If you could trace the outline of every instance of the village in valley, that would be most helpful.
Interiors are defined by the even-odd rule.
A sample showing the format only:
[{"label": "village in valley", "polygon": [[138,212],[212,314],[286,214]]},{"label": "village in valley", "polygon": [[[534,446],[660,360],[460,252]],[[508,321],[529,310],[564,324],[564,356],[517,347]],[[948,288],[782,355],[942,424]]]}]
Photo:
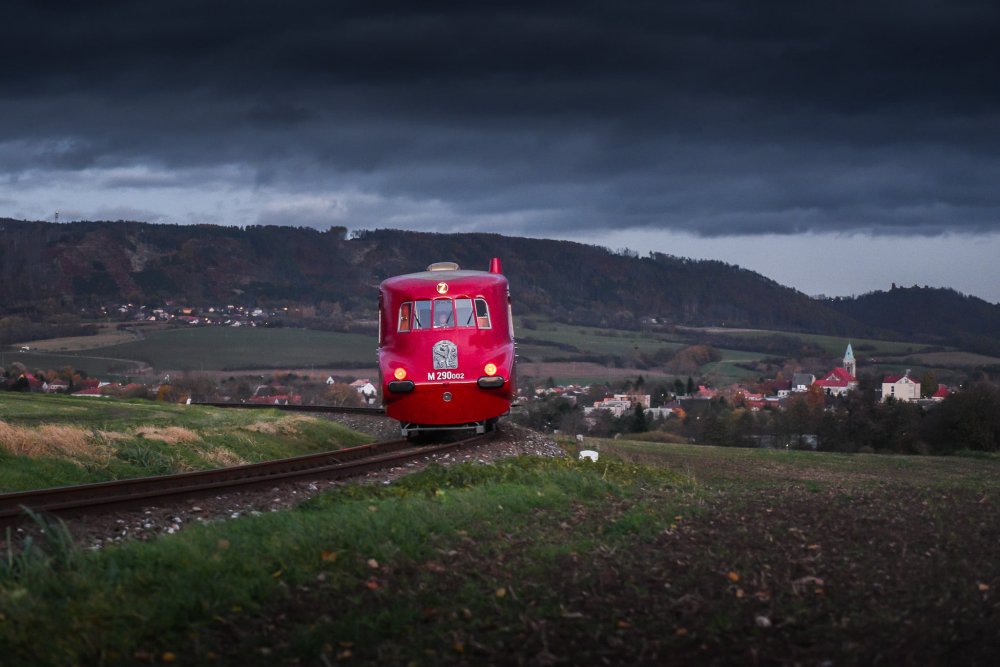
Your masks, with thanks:
[{"label": "village in valley", "polygon": [[[791,380],[777,379],[762,383],[774,392],[767,394],[736,384],[719,390],[699,384],[693,392],[677,395],[669,402],[653,407],[651,394],[636,392],[616,394],[604,398],[584,408],[584,414],[590,416],[596,411],[605,411],[616,417],[622,417],[632,412],[641,405],[647,418],[662,419],[678,414],[685,415],[685,404],[690,407],[690,401],[709,400],[721,397],[736,405],[755,411],[769,408],[780,409],[786,407],[788,400],[796,394],[815,393],[827,397],[843,397],[858,386],[856,361],[849,343],[842,364],[819,377],[808,373],[795,373]],[[907,371],[900,375],[887,375],[882,378],[880,401],[893,400],[920,404],[926,406],[942,401],[951,391],[947,385],[939,384],[928,397],[921,395],[921,382]],[[574,399],[588,389],[577,387],[556,387],[551,389],[537,389],[538,395],[560,394]]]},{"label": "village in valley", "polygon": [[[930,413],[950,414],[951,409],[937,409],[959,389],[936,381],[933,371],[882,373],[878,364],[859,368],[851,341],[845,340],[844,357],[824,368],[819,357],[808,364],[792,363],[743,381],[729,381],[697,372],[645,372],[638,366],[631,380],[614,373],[606,381],[583,383],[530,376],[524,369],[519,373],[517,401],[511,419],[542,431],[613,437],[628,434],[656,440],[751,447],[830,449],[841,451],[900,451],[917,453],[937,451],[934,441],[955,435],[954,419]],[[209,373],[162,371],[149,367],[129,377],[95,377],[66,366],[47,370],[18,362],[18,352],[8,352],[4,381],[7,390],[66,394],[89,398],[112,397],[181,402],[227,402],[266,405],[318,405],[372,407],[380,405],[376,380],[364,363],[330,372],[305,369]],[[94,320],[118,332],[141,337],[142,331],[217,328],[270,328],[301,325],[312,313],[300,307],[251,308],[237,305],[192,307],[171,302],[152,307],[130,303],[100,306]],[[40,343],[30,342],[9,349],[29,352]],[[374,323],[358,321],[353,324],[361,330]],[[711,351],[704,344],[688,348]],[[536,336],[533,325],[525,329]]]},{"label": "village in valley", "polygon": [[526,423],[536,428],[609,437],[624,437],[655,442],[683,442],[713,445],[837,451],[930,453],[950,450],[973,441],[967,435],[977,421],[993,419],[971,404],[981,399],[986,404],[998,404],[996,393],[983,383],[965,391],[936,382],[932,371],[919,378],[909,370],[895,374],[877,375],[858,368],[851,343],[847,343],[841,363],[819,374],[796,372],[789,378],[779,377],[715,387],[678,378],[671,384],[661,384],[640,375],[634,382],[627,382],[617,391],[605,391],[606,386],[558,385],[550,381],[545,386],[529,387],[525,401]]}]

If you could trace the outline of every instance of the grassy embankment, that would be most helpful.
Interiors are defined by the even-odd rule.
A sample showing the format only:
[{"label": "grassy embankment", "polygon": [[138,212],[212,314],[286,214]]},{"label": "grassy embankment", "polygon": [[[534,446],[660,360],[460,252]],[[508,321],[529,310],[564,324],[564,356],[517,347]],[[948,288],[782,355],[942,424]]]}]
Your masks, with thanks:
[{"label": "grassy embankment", "polygon": [[546,664],[731,662],[942,663],[986,664],[1000,646],[996,547],[1000,461],[957,459],[834,455],[602,441],[599,463],[519,458],[493,466],[471,465],[429,469],[386,487],[349,486],[294,510],[187,529],[181,534],[84,555],[51,546],[51,556],[8,560],[0,575],[0,653],[8,664],[132,663],[138,661],[204,664],[264,664],[536,662]]},{"label": "grassy embankment", "polygon": [[0,492],[160,474],[266,460],[359,444],[368,439],[330,420],[269,410],[240,411],[142,401],[54,396],[0,392]]}]

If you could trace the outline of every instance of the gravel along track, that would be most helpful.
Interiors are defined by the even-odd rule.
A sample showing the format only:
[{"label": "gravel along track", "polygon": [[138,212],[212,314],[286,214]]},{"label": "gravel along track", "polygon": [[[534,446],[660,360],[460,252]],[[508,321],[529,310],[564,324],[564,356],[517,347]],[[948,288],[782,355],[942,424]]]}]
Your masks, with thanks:
[{"label": "gravel along track", "polygon": [[[398,477],[420,470],[430,463],[445,465],[466,462],[490,463],[496,460],[519,455],[562,456],[564,452],[551,440],[536,432],[505,422],[490,442],[471,449],[435,454],[398,466],[370,472],[358,478],[335,480],[318,479],[283,483],[271,488],[234,491],[196,499],[185,499],[168,505],[153,505],[140,509],[111,510],[107,513],[65,520],[70,532],[81,547],[94,549],[131,539],[145,540],[164,534],[172,534],[193,523],[226,520],[246,515],[288,509],[333,486],[356,483],[388,484]],[[325,415],[355,429],[385,440],[398,437],[398,423],[384,418],[365,415]],[[29,527],[16,530],[18,536],[35,529]]]}]

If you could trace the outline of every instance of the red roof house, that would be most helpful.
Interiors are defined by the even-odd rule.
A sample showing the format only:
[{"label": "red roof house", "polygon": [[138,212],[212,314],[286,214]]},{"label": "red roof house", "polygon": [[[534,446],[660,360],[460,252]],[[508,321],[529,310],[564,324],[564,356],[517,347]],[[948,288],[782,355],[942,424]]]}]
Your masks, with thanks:
[{"label": "red roof house", "polygon": [[857,386],[857,382],[854,376],[843,367],[837,367],[819,378],[813,384],[820,387],[823,392],[828,395],[843,395]]}]

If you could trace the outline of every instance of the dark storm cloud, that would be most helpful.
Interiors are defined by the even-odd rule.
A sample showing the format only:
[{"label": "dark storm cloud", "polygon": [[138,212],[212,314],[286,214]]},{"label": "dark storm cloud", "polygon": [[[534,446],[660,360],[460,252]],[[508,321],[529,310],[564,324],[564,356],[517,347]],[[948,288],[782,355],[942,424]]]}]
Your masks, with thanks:
[{"label": "dark storm cloud", "polygon": [[106,188],[178,187],[218,165],[253,174],[248,186],[303,194],[304,201],[259,212],[259,219],[317,224],[346,210],[315,195],[344,190],[376,194],[385,205],[372,204],[340,223],[375,226],[381,215],[400,217],[405,203],[433,202],[429,212],[449,211],[437,224],[506,225],[512,232],[604,226],[683,229],[706,235],[858,229],[905,233],[996,230],[1000,217],[1000,165],[999,6],[958,2],[847,2],[561,3],[213,2],[20,2],[8,11],[0,58],[14,66],[0,68],[0,176],[5,182],[96,169],[150,167],[152,171],[102,177]]}]

